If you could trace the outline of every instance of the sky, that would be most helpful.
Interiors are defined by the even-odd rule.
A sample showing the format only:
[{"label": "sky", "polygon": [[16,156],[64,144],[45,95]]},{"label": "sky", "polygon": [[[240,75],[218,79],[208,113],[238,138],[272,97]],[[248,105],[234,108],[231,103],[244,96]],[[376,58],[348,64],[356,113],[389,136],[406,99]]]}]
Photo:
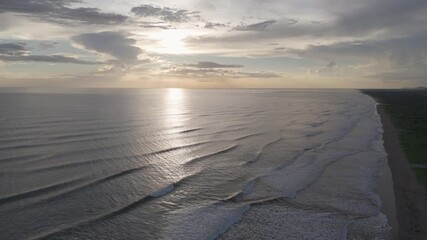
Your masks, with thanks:
[{"label": "sky", "polygon": [[181,1],[167,0],[146,1],[128,0],[0,0],[0,87],[128,88],[150,88],[173,87],[202,88],[393,88],[427,86],[427,0],[287,0],[185,0]]}]

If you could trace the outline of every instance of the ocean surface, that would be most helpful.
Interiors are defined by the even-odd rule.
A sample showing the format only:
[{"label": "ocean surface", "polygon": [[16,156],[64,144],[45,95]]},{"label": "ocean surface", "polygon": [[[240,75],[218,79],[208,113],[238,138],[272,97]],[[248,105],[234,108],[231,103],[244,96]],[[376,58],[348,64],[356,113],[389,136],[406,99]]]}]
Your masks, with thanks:
[{"label": "ocean surface", "polygon": [[375,192],[376,184],[385,156],[381,138],[382,132],[374,101],[361,93],[351,90],[206,90],[155,89],[151,90],[93,90],[0,92],[0,239],[268,239],[364,239],[385,236],[389,229],[386,216],[379,212],[380,200]]}]

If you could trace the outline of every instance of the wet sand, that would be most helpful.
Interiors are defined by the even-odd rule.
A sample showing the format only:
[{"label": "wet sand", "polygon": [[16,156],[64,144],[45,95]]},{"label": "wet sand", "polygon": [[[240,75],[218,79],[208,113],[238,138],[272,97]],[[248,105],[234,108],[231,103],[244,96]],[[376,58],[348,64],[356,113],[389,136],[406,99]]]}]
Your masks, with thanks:
[{"label": "wet sand", "polygon": [[398,239],[427,239],[427,193],[423,186],[418,183],[409,163],[400,145],[398,129],[395,128],[389,115],[385,112],[384,107],[378,103],[377,108],[378,113],[380,116],[384,132],[383,134],[384,146],[388,156],[388,162],[392,175],[394,188],[398,225],[399,223]]}]

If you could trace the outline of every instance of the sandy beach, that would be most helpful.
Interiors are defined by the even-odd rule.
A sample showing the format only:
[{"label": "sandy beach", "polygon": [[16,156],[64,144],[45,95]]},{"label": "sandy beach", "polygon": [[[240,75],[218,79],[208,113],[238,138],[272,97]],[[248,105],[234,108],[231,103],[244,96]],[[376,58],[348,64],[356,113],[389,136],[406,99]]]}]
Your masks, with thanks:
[{"label": "sandy beach", "polygon": [[418,183],[414,174],[400,144],[398,129],[395,128],[389,115],[385,112],[384,108],[381,104],[377,104],[377,109],[380,116],[384,131],[383,135],[384,145],[386,151],[388,155],[388,163],[392,174],[395,196],[397,215],[397,219],[399,227],[398,239],[427,239],[427,194],[425,188]]}]

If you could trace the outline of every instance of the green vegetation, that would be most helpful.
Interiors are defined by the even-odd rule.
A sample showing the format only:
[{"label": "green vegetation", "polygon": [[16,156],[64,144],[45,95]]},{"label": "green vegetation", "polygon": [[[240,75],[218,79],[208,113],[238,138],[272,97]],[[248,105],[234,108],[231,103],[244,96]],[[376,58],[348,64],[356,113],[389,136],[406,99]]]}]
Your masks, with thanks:
[{"label": "green vegetation", "polygon": [[418,181],[422,184],[427,187],[427,169],[418,168],[414,168],[414,171],[417,177]]},{"label": "green vegetation", "polygon": [[[420,164],[427,164],[427,89],[402,89],[400,90],[363,90],[362,92],[374,97],[380,103],[384,104],[385,109],[392,119],[395,126],[399,129],[400,135],[400,142],[407,157],[411,163]],[[420,183],[422,183],[427,187],[427,169],[417,168],[414,170]]]}]

